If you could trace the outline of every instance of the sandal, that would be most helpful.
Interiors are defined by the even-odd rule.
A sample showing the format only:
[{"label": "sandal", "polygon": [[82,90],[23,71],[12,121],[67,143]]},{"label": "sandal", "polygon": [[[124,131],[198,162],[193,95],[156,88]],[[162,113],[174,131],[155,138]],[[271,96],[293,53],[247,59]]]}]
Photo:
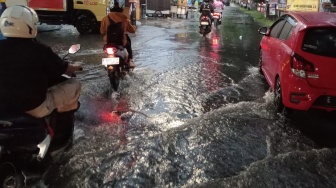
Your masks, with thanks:
[{"label": "sandal", "polygon": [[130,59],[129,62],[129,68],[135,68],[136,66],[134,63],[133,59]]}]

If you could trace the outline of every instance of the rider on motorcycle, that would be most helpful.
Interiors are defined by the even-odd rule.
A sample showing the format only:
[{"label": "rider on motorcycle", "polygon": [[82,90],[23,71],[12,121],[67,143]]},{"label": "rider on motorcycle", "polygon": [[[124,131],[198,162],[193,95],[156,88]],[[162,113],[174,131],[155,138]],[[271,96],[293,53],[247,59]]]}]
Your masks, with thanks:
[{"label": "rider on motorcycle", "polygon": [[220,0],[216,0],[213,4],[214,9],[216,10],[216,9],[220,10],[224,10],[224,6],[225,7],[222,1]]},{"label": "rider on motorcycle", "polygon": [[136,65],[134,63],[133,58],[133,54],[131,46],[130,39],[127,40],[127,36],[126,32],[133,33],[135,33],[136,29],[136,27],[131,24],[131,22],[123,13],[124,8],[125,4],[125,0],[113,0],[111,1],[110,2],[110,13],[102,19],[100,29],[100,33],[105,36],[103,37],[105,44],[107,41],[107,29],[110,24],[108,17],[109,16],[115,23],[122,22],[122,26],[124,30],[124,33],[123,46],[127,49],[126,56],[128,55],[129,63],[129,67],[133,69]]},{"label": "rider on motorcycle", "polygon": [[1,59],[0,64],[0,113],[26,113],[38,118],[48,115],[56,109],[59,113],[71,111],[78,109],[78,99],[80,94],[81,84],[74,79],[70,79],[55,86],[55,82],[64,74],[71,76],[74,72],[82,69],[82,66],[73,65],[63,60],[48,46],[36,41],[38,16],[34,10],[28,7],[20,5],[16,5],[6,9],[1,16],[0,21],[0,27],[2,34],[7,38],[0,41],[0,55]]},{"label": "rider on motorcycle", "polygon": [[213,17],[212,14],[214,13],[214,9],[212,3],[211,5],[210,0],[204,0],[204,1],[200,6],[200,8],[199,12],[201,13],[201,17],[204,16],[208,16],[211,20],[211,24],[209,25],[211,25],[213,21]]}]

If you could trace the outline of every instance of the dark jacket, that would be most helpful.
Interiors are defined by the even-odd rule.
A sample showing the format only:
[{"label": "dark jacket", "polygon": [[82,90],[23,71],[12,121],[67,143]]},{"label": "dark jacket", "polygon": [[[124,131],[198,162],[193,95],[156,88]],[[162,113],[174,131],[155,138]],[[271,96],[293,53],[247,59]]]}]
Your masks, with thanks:
[{"label": "dark jacket", "polygon": [[210,18],[212,17],[211,13],[214,13],[214,9],[211,3],[203,2],[200,6],[200,10],[198,11],[202,14],[200,15],[206,15],[210,17]]},{"label": "dark jacket", "polygon": [[4,40],[0,40],[0,55],[1,59],[0,64],[0,113],[7,112],[22,112],[34,109],[40,105],[45,100],[48,87],[51,86],[52,82],[61,76],[66,71],[68,64],[61,59],[58,55],[53,52],[51,48],[32,39],[27,39],[9,38]]}]

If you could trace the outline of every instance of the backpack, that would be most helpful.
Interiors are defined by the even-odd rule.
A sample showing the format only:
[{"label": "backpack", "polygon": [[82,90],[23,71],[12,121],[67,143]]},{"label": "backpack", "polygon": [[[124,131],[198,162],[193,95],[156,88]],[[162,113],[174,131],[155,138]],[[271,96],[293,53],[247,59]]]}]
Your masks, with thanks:
[{"label": "backpack", "polygon": [[206,10],[210,10],[210,4],[208,3],[204,3],[203,11],[205,9]]},{"label": "backpack", "polygon": [[124,29],[122,27],[122,22],[117,22],[117,23],[112,20],[109,16],[107,16],[109,20],[110,23],[107,29],[107,43],[111,43],[123,46],[124,36]]},{"label": "backpack", "polygon": [[211,14],[210,8],[210,4],[205,2],[204,1],[203,8],[201,14],[203,16],[207,16]]}]

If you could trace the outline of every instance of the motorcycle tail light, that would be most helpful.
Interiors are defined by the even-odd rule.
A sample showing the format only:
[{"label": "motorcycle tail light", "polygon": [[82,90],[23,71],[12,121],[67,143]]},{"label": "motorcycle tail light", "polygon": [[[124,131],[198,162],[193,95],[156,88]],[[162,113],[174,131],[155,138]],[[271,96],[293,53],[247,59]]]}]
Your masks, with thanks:
[{"label": "motorcycle tail light", "polygon": [[218,16],[219,18],[220,14],[218,13],[214,13],[214,16]]},{"label": "motorcycle tail light", "polygon": [[108,47],[105,49],[105,53],[108,53],[106,54],[111,55],[116,54],[117,50],[116,48],[112,47]]},{"label": "motorcycle tail light", "polygon": [[306,72],[314,72],[314,65],[306,60],[302,57],[296,54],[294,54],[291,58],[291,70],[293,74],[297,76],[302,78],[306,78]]},{"label": "motorcycle tail light", "polygon": [[218,40],[219,39],[215,37],[215,38],[212,39],[212,44],[214,45],[218,45],[219,44]]}]

